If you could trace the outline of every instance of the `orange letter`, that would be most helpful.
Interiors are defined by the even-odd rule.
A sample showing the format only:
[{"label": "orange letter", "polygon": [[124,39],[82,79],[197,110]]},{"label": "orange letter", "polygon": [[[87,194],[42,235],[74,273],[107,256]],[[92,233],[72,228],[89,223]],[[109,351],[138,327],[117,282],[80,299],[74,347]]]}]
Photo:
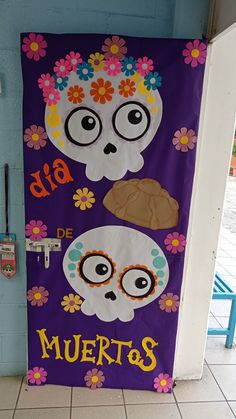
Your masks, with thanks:
[{"label": "orange letter", "polygon": [[[71,182],[74,180],[71,176],[68,167],[64,161],[60,159],[56,159],[53,163],[54,172],[54,176],[58,183],[63,184]],[[61,174],[61,175],[58,174],[62,173]]]},{"label": "orange letter", "polygon": [[50,195],[50,194],[45,188],[41,180],[40,175],[40,171],[35,172],[30,175],[37,181],[32,182],[30,185],[30,190],[33,195],[38,198],[41,198]]}]

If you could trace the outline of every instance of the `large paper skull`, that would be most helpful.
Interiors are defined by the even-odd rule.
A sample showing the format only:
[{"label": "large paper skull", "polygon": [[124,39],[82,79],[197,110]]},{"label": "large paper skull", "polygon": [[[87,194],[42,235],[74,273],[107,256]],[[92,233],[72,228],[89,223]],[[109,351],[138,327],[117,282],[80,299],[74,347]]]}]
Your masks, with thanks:
[{"label": "large paper skull", "polygon": [[84,300],[81,306],[81,311],[87,315],[95,315],[101,320],[108,322],[118,319],[125,322],[132,320],[134,316],[134,310],[147,305],[156,299],[164,290],[167,284],[169,276],[169,270],[167,261],[161,249],[151,238],[136,230],[127,227],[115,226],[104,226],[89,231],[76,238],[66,251],[63,262],[64,273],[71,286]]},{"label": "large paper skull", "polygon": [[[48,136],[54,145],[65,155],[78,162],[86,164],[86,176],[93,181],[97,181],[105,177],[111,180],[121,179],[127,171],[136,172],[140,170],[144,163],[141,153],[150,143],[154,137],[161,121],[162,113],[162,101],[156,85],[157,73],[150,73],[154,75],[148,79],[133,70],[133,75],[127,76],[127,71],[121,71],[123,67],[119,61],[114,59],[114,63],[105,60],[101,70],[96,71],[90,63],[84,62],[68,72],[63,63],[55,75],[56,94],[54,88],[44,94],[47,103],[45,113],[45,124]],[[60,72],[68,75],[64,77],[57,76]],[[119,71],[111,70],[118,65]]]}]

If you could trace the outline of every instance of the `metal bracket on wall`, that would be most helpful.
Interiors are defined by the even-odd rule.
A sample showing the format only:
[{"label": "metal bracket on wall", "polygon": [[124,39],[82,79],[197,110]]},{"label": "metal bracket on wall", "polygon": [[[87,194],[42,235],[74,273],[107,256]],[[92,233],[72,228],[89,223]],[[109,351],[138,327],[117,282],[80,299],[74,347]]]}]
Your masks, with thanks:
[{"label": "metal bracket on wall", "polygon": [[33,252],[43,252],[44,254],[44,265],[46,269],[48,269],[50,265],[50,252],[53,251],[61,251],[61,240],[59,239],[51,238],[47,238],[39,241],[33,241],[29,239],[26,239],[26,251]]}]

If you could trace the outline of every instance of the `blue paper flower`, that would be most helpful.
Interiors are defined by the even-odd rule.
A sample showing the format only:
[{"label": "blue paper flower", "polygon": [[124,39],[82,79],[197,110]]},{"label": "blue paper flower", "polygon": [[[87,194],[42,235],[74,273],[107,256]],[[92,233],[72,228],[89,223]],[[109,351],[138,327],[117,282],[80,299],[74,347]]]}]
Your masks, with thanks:
[{"label": "blue paper flower", "polygon": [[55,84],[55,88],[60,90],[60,91],[64,90],[65,87],[67,87],[68,83],[67,84],[68,80],[68,77],[59,77],[56,75],[54,75]]},{"label": "blue paper flower", "polygon": [[136,60],[131,56],[132,57],[127,57],[123,59],[122,64],[122,69],[121,67],[122,72],[124,72],[126,76],[131,76],[135,73],[136,69],[135,68]]},{"label": "blue paper flower", "polygon": [[145,79],[144,84],[146,86],[147,90],[157,90],[157,88],[161,86],[162,82],[162,78],[159,74],[158,72],[151,72],[143,79]]},{"label": "blue paper flower", "polygon": [[79,79],[82,80],[86,81],[90,79],[94,76],[94,70],[91,64],[86,62],[83,62],[77,66],[77,74],[79,75]]}]

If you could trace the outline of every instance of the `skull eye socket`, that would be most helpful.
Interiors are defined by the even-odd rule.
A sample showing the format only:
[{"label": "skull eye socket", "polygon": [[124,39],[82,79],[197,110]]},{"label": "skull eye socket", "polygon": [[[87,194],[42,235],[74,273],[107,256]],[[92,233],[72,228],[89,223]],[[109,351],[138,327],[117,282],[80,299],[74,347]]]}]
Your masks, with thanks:
[{"label": "skull eye socket", "polygon": [[100,119],[96,112],[86,107],[79,107],[72,110],[67,117],[65,123],[65,133],[69,141],[76,145],[81,146],[87,146],[94,143],[100,135],[102,130],[102,124]]},{"label": "skull eye socket", "polygon": [[138,102],[133,101],[131,102],[127,102],[121,105],[115,112],[112,119],[113,127],[117,135],[124,139],[128,141],[135,141],[139,139],[144,136],[148,129],[150,125],[150,114],[147,108],[142,104]]},{"label": "skull eye socket", "polygon": [[141,299],[149,296],[153,291],[155,287],[156,283],[156,279],[153,273],[145,267],[141,267],[137,266],[138,267],[133,267],[125,269],[125,271],[121,274],[120,279],[120,286],[123,292],[125,292],[129,297],[137,299]]},{"label": "skull eye socket", "polygon": [[83,257],[79,264],[79,268],[78,270],[81,277],[87,282],[92,285],[101,285],[108,282],[111,279],[115,272],[115,268],[114,264],[110,258],[106,255],[99,252],[94,251],[94,252],[88,254]]}]

